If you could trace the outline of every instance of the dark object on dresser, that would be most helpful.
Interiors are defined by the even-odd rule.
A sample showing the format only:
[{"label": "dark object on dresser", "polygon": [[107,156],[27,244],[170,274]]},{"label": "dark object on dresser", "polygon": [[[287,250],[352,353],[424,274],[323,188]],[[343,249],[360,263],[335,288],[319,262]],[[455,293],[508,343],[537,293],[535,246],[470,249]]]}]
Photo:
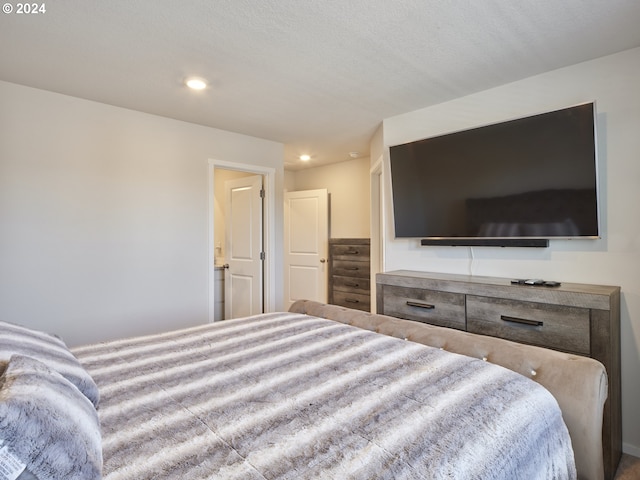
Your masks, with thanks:
[{"label": "dark object on dresser", "polygon": [[329,242],[329,303],[365,311],[370,311],[371,304],[370,295],[370,239],[356,238],[331,238]]}]

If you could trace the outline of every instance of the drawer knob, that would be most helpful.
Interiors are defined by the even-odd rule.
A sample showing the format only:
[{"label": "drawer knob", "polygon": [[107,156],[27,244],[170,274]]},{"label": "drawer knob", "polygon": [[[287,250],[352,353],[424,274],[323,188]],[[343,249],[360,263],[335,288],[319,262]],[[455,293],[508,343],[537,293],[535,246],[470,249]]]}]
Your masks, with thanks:
[{"label": "drawer knob", "polygon": [[503,315],[499,316],[503,321],[522,324],[536,326],[543,326],[543,321],[533,320]]},{"label": "drawer knob", "polygon": [[426,309],[435,309],[435,305],[420,302],[410,301],[406,301],[406,304],[409,306],[421,308]]}]

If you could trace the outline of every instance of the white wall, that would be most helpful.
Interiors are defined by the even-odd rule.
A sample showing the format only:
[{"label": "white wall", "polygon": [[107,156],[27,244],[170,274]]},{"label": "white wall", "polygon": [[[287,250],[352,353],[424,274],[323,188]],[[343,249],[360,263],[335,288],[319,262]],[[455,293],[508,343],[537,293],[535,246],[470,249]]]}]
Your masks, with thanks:
[{"label": "white wall", "polygon": [[[418,240],[394,240],[390,203],[386,205],[389,221],[386,227],[385,270],[407,269],[516,278],[540,278],[569,282],[621,285],[622,289],[621,304],[623,436],[624,451],[640,457],[640,263],[640,187],[640,48],[572,66],[385,120],[383,124],[384,147],[435,135],[555,109],[595,99],[597,108],[598,150],[600,169],[602,239],[573,241],[552,240],[547,249],[500,248],[421,247]],[[389,176],[388,151],[385,147],[386,192],[390,193],[388,182]]]},{"label": "white wall", "polygon": [[291,172],[287,172],[286,187],[291,191],[296,191],[326,188],[330,195],[330,238],[370,238],[370,173],[370,161],[368,157],[364,157],[348,161]]},{"label": "white wall", "polygon": [[[60,334],[72,345],[135,334],[166,330],[208,321],[208,160],[216,159],[276,169],[276,264],[282,264],[282,222],[283,144],[172,120],[0,81],[0,318]],[[276,271],[276,295],[281,309],[282,287],[281,268]]]}]

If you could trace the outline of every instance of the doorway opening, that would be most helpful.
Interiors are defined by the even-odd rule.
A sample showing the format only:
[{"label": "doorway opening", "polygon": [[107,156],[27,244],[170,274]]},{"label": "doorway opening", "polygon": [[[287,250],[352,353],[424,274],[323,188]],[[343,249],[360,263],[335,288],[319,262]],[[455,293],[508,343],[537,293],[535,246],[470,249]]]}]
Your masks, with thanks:
[{"label": "doorway opening", "polygon": [[[224,209],[224,201],[219,201],[220,197],[225,195],[223,186],[225,178],[231,180],[232,185],[237,179],[248,178],[252,176],[261,176],[263,188],[263,205],[261,209],[262,219],[261,234],[262,254],[261,303],[258,309],[265,312],[274,310],[275,302],[275,278],[274,263],[275,243],[274,239],[275,169],[218,160],[209,159],[209,215],[208,219],[209,229],[208,239],[209,255],[208,263],[209,281],[208,291],[209,301],[209,322],[214,322],[219,315],[222,290],[220,288],[221,267],[228,264],[228,255],[224,243],[226,232]],[[238,294],[242,294],[242,286],[237,286]],[[233,283],[223,287],[233,289]],[[243,194],[241,191],[240,195],[242,203]]]}]

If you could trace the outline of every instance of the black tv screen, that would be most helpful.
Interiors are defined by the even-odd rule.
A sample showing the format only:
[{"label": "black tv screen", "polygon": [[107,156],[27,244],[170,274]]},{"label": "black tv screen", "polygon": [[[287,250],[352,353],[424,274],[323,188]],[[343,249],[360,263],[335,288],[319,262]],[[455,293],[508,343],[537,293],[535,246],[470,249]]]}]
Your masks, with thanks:
[{"label": "black tv screen", "polygon": [[535,239],[570,238],[597,238],[599,234],[594,102],[555,111],[443,135],[390,147],[390,158],[395,236],[438,239],[491,239],[512,238]]}]

